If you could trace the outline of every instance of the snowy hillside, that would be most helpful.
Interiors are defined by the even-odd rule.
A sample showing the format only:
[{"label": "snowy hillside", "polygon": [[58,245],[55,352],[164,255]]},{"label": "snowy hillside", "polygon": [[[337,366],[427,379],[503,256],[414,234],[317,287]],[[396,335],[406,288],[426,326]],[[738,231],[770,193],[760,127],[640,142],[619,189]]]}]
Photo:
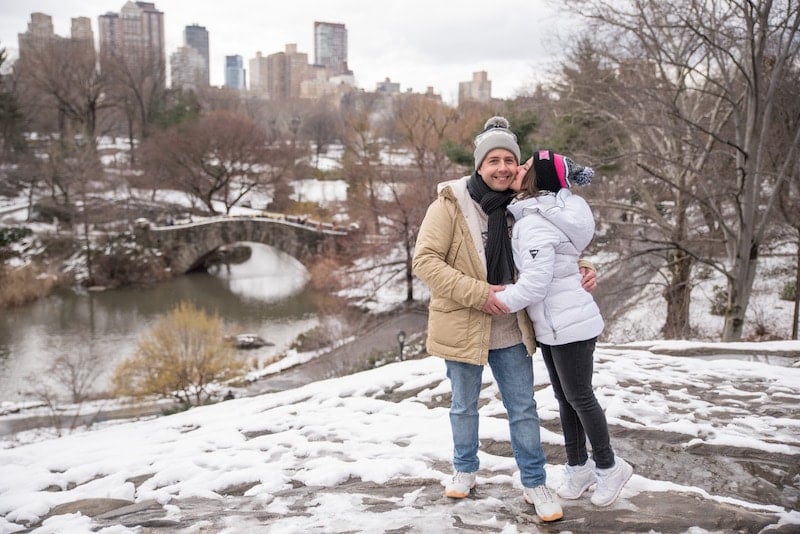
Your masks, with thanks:
[{"label": "snowy hillside", "polygon": [[[490,373],[485,372],[481,412],[481,467],[476,495],[458,503],[442,497],[442,484],[450,474],[449,386],[441,359],[429,356],[283,392],[229,401],[158,419],[107,425],[96,430],[0,451],[0,532],[9,533],[40,525],[34,532],[133,533],[150,524],[158,532],[370,532],[445,532],[478,531],[511,533],[536,532],[537,518],[521,501],[519,480],[511,453],[505,413]],[[554,527],[576,532],[757,532],[770,525],[784,533],[800,530],[798,470],[800,455],[800,368],[725,357],[709,360],[660,354],[701,349],[722,355],[733,350],[780,354],[797,361],[800,342],[728,345],[722,346],[663,342],[651,345],[598,348],[595,385],[611,426],[615,448],[635,466],[635,475],[612,508],[597,510],[585,499],[564,503],[565,519]],[[563,455],[557,407],[540,358],[534,360],[538,402],[548,460],[548,485],[559,485]]]}]

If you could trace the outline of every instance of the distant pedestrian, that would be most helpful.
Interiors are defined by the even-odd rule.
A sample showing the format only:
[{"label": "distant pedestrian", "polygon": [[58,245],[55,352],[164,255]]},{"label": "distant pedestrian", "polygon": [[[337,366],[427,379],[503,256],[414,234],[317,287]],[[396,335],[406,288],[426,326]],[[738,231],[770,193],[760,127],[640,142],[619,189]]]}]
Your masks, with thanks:
[{"label": "distant pedestrian", "polygon": [[[626,461],[616,456],[611,446],[606,418],[592,388],[593,356],[596,340],[605,325],[592,295],[582,289],[577,259],[593,238],[595,225],[591,209],[584,199],[570,192],[570,185],[585,185],[591,182],[595,170],[577,164],[568,158],[548,150],[541,150],[517,169],[517,176],[510,188],[519,192],[507,209],[515,218],[512,236],[513,255],[519,274],[518,280],[495,295],[512,312],[526,309],[534,324],[534,329],[559,407],[567,457],[565,482],[557,491],[558,497],[577,500],[591,485],[597,484],[590,501],[598,507],[613,504],[632,474],[632,468]],[[589,459],[586,444],[587,434],[592,447],[593,459]]]}]

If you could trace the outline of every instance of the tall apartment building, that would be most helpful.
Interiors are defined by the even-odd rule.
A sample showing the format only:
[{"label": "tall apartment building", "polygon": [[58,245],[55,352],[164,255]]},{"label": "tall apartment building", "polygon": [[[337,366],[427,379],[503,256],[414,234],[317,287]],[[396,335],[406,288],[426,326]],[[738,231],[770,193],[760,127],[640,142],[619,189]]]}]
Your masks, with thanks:
[{"label": "tall apartment building", "polygon": [[246,86],[246,72],[243,66],[243,60],[241,55],[231,55],[229,56],[225,56],[225,87],[240,90],[245,90]]},{"label": "tall apartment building", "polygon": [[[18,34],[18,42],[20,59],[25,59],[29,53],[37,49],[64,38],[55,34],[51,16],[39,12],[31,13],[31,20],[28,24],[27,32]],[[94,51],[94,38],[91,26],[91,20],[87,17],[76,17],[71,19],[71,32],[70,39],[84,45]]]},{"label": "tall apartment building", "polygon": [[192,48],[198,52],[204,61],[204,73],[198,81],[207,87],[210,83],[210,66],[209,43],[209,35],[207,29],[203,26],[193,24],[185,27],[184,32],[184,45]]},{"label": "tall apartment building", "polygon": [[170,57],[170,61],[171,87],[178,88],[191,89],[195,90],[199,88],[208,86],[208,70],[205,58],[195,48],[188,46],[181,46]]},{"label": "tall apartment building", "polygon": [[350,73],[347,63],[348,59],[347,36],[347,31],[345,25],[340,23],[314,22],[314,61],[315,65],[323,66],[329,68],[332,76]]},{"label": "tall apartment building", "polygon": [[119,13],[110,12],[99,16],[98,23],[100,50],[101,54],[109,54],[119,61],[124,61],[127,66],[132,69],[156,66],[161,69],[162,79],[165,79],[166,63],[165,38],[163,12],[158,11],[153,3],[128,1],[124,4]]},{"label": "tall apartment building", "polygon": [[93,47],[94,39],[94,35],[91,26],[91,19],[87,17],[77,17],[71,19],[71,37],[73,40],[90,41]]},{"label": "tall apartment building", "polygon": [[376,83],[376,87],[375,92],[379,94],[388,95],[400,94],[400,83],[393,82],[387,77],[384,81]]},{"label": "tall apartment building", "polygon": [[491,84],[486,71],[473,72],[473,77],[471,81],[459,82],[458,103],[459,105],[467,101],[488,102],[491,100]]},{"label": "tall apartment building", "polygon": [[256,52],[256,56],[248,61],[249,73],[249,90],[255,94],[262,96],[268,96],[268,58],[262,55],[260,51]]},{"label": "tall apartment building", "polygon": [[19,55],[20,59],[25,59],[26,55],[38,48],[42,47],[56,38],[51,16],[40,12],[35,12],[30,15],[31,19],[28,25],[28,30],[24,33],[18,33],[18,39]]},{"label": "tall apartment building", "polygon": [[297,44],[287,44],[284,52],[280,52],[267,56],[267,93],[270,98],[276,100],[291,98],[299,98],[301,94],[301,86],[304,81],[314,79],[314,70],[308,63],[308,53],[297,52]]}]

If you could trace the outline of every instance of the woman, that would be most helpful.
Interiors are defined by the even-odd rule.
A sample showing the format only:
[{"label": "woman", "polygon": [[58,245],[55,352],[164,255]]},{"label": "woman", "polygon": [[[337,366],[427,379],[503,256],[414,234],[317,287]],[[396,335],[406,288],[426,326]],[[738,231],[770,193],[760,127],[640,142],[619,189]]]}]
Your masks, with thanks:
[{"label": "woman", "polygon": [[[572,160],[548,150],[541,150],[517,169],[517,177],[510,187],[519,193],[508,209],[515,218],[512,237],[513,256],[519,275],[517,282],[496,294],[512,313],[525,307],[534,324],[534,328],[558,403],[567,456],[564,484],[557,491],[558,496],[567,499],[577,499],[596,482],[591,501],[598,506],[607,506],[613,503],[632,474],[632,466],[614,454],[610,441],[606,418],[592,388],[593,356],[596,341],[604,326],[600,312],[590,293],[582,289],[577,260],[582,251],[589,245],[594,233],[594,219],[588,204],[569,189],[572,184],[584,185],[590,183],[594,173],[593,169],[575,164]],[[587,435],[592,446],[593,459],[589,459],[586,444]]]}]

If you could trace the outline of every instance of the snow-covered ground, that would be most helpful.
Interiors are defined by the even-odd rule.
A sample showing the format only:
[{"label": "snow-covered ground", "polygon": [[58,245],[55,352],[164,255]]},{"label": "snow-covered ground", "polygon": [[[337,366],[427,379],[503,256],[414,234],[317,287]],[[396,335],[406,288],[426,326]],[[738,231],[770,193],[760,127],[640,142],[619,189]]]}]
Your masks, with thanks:
[{"label": "snow-covered ground", "polygon": [[[450,472],[451,449],[447,402],[449,386],[441,359],[427,356],[332,380],[317,382],[295,390],[228,401],[157,419],[106,425],[95,430],[0,451],[0,532],[10,533],[48,517],[34,533],[140,532],[139,528],[111,518],[90,518],[67,504],[111,499],[153,507],[184,527],[193,514],[189,502],[226,502],[234,492],[268,520],[252,514],[232,513],[221,532],[371,532],[453,532],[453,503],[444,499],[433,507],[419,506],[423,486],[439,493]],[[734,449],[745,455],[777,455],[800,458],[800,418],[797,411],[767,415],[760,408],[795,406],[800,395],[800,369],[726,359],[708,361],[694,358],[661,355],[637,347],[600,347],[597,352],[595,387],[610,424],[634,436],[638,433],[678,435],[679,446],[687,450],[701,446]],[[633,463],[641,465],[614,508],[626,514],[644,494],[691,494],[699,507],[724,505],[772,517],[773,524],[787,523],[800,530],[800,512],[790,507],[740,498],[733,492],[720,493],[672,478],[672,471],[652,473],[634,452],[628,452]],[[482,450],[478,480],[483,498],[458,503],[461,519],[482,522],[496,532],[513,533],[524,531],[514,521],[498,520],[490,510],[502,504],[491,495],[519,491],[519,480],[512,457]],[[497,389],[489,372],[485,372],[480,436],[483,443],[508,442],[508,427]],[[370,512],[369,495],[342,494],[340,487],[355,481],[381,486],[419,486],[418,491],[399,490],[388,498],[392,510],[381,513]],[[545,426],[557,421],[558,411],[541,359],[534,357],[539,413]],[[760,350],[800,350],[799,341],[776,344],[753,344]],[[301,514],[293,512],[300,504],[286,492],[304,486],[309,489]],[[548,463],[548,485],[557,486],[563,476],[559,466]],[[564,442],[559,432],[543,429],[543,443],[559,446]],[[199,520],[181,532],[200,532],[211,525]],[[671,349],[668,342],[659,342],[659,350]],[[699,525],[692,534],[710,532]],[[53,510],[74,510],[46,517]],[[735,344],[737,349],[748,350],[747,344]],[[659,456],[663,451],[640,451]],[[671,348],[685,351],[685,343]]]}]

